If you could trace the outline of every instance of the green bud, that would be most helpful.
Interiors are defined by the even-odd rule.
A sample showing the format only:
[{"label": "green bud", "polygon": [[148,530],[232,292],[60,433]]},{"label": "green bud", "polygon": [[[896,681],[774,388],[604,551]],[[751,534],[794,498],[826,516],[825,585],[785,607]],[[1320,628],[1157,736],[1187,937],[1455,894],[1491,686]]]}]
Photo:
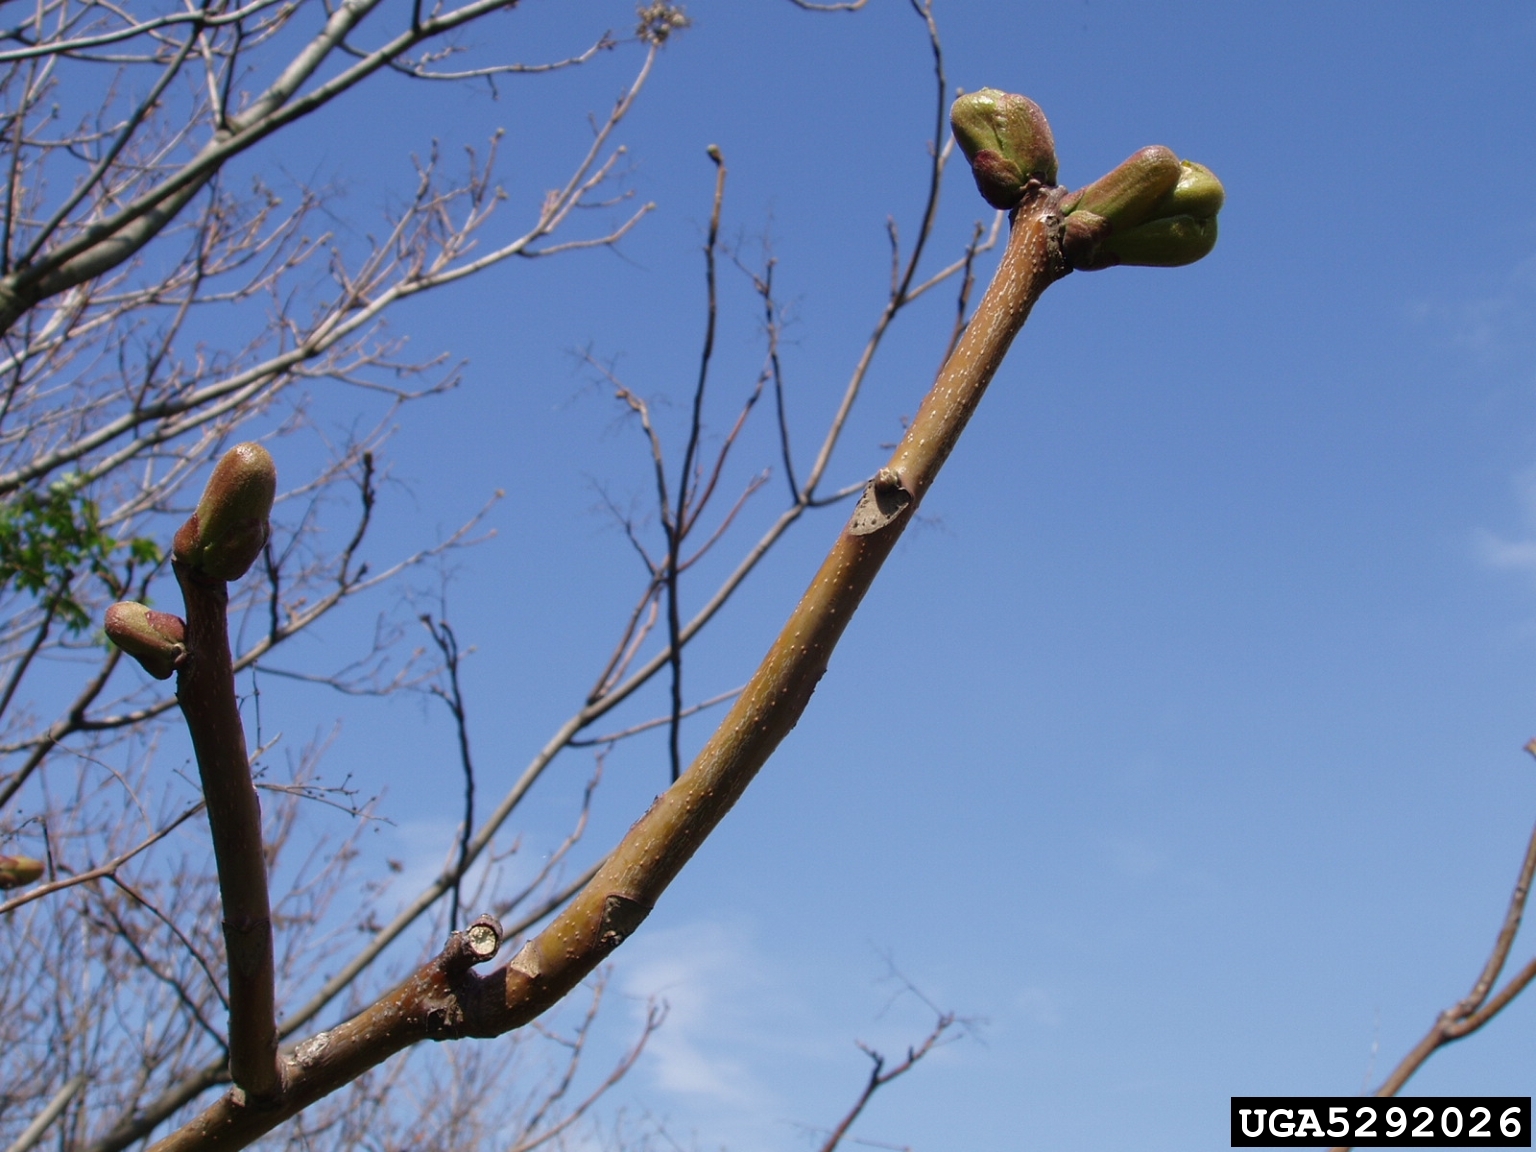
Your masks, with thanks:
[{"label": "green bud", "polygon": [[186,653],[184,621],[174,615],[151,610],[139,603],[121,602],[110,606],[105,616],[105,631],[109,639],[125,653],[136,660],[153,678],[166,680],[174,673],[178,660]]},{"label": "green bud", "polygon": [[1186,265],[1200,260],[1214,248],[1218,232],[1217,219],[1213,216],[1202,220],[1185,214],[1152,220],[1122,233],[1115,233],[1099,246],[1096,267],[1106,267],[1112,264],[1170,267]]},{"label": "green bud", "polygon": [[275,495],[276,481],[275,464],[265,447],[249,441],[233,447],[216,465],[195,512],[176,533],[173,546],[175,560],[209,578],[228,581],[241,578],[261,552],[269,536],[268,520]]},{"label": "green bud", "polygon": [[1168,149],[1154,146],[1138,152],[1112,172],[1071,197],[1063,204],[1067,214],[1063,245],[1064,256],[1074,269],[1092,271],[1122,264],[1171,267],[1193,263],[1212,251],[1217,239],[1217,214],[1224,203],[1224,189],[1215,174],[1193,161],[1178,161]]},{"label": "green bud", "polygon": [[1088,211],[1104,218],[1117,231],[1133,227],[1147,219],[1161,199],[1176,187],[1182,170],[1179,160],[1171,150],[1161,146],[1152,146],[1139,150],[1109,173],[1068,198],[1062,208],[1067,212]]},{"label": "green bud", "polygon": [[0,889],[9,889],[32,883],[41,877],[45,869],[42,862],[32,858],[21,856],[0,855]]},{"label": "green bud", "polygon": [[995,208],[1008,209],[1018,206],[1031,178],[1046,186],[1056,184],[1057,164],[1052,134],[1046,116],[1034,102],[1023,96],[985,88],[959,97],[951,108],[951,123],[955,138],[970,164],[980,193]]},{"label": "green bud", "polygon": [[1182,160],[1180,176],[1175,186],[1159,200],[1150,214],[1151,218],[1185,215],[1200,220],[1214,218],[1224,204],[1224,189],[1219,180],[1211,170],[1193,161]]}]

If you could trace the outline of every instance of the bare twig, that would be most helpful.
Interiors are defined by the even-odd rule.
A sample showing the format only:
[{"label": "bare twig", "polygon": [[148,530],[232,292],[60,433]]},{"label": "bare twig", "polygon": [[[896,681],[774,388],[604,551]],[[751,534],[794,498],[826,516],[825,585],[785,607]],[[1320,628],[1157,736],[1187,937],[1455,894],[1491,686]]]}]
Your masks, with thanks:
[{"label": "bare twig", "polygon": [[859,11],[867,4],[868,0],[838,0],[838,2],[818,3],[813,0],[789,0],[792,4],[803,10],[819,12]]},{"label": "bare twig", "polygon": [[462,654],[456,635],[446,619],[435,621],[428,615],[422,615],[421,619],[443,659],[443,672],[447,679],[446,688],[434,684],[430,691],[444,702],[454,720],[460,763],[464,778],[464,816],[459,836],[458,859],[454,869],[455,879],[451,893],[449,923],[452,927],[459,923],[462,881],[468,865],[469,846],[474,827],[475,772],[469,741],[467,715],[459,676]]},{"label": "bare twig", "polygon": [[[1437,1050],[1478,1030],[1501,1012],[1536,979],[1536,956],[1525,964],[1497,992],[1493,991],[1517,936],[1536,872],[1536,827],[1533,827],[1505,916],[1485,964],[1467,996],[1440,1014],[1430,1029],[1375,1091],[1376,1098],[1394,1096],[1412,1076]],[[1536,739],[1526,744],[1526,750],[1536,757]],[[1345,1152],[1348,1146],[1339,1146],[1333,1152]]]},{"label": "bare twig", "polygon": [[134,847],[117,855],[104,864],[81,873],[40,885],[0,904],[0,915],[6,914],[23,905],[61,890],[102,878],[114,876],[123,865],[168,835],[188,819],[204,809],[204,804],[200,802],[183,812],[168,824]]},{"label": "bare twig", "polygon": [[62,1113],[72,1099],[87,1084],[87,1077],[78,1073],[63,1085],[39,1114],[14,1142],[7,1147],[6,1152],[26,1152],[38,1142],[46,1131]]},{"label": "bare twig", "polygon": [[932,1030],[924,1040],[914,1047],[908,1047],[904,1061],[887,1069],[884,1055],[861,1043],[859,1047],[871,1060],[873,1066],[865,1086],[848,1112],[834,1128],[819,1152],[834,1152],[877,1091],[907,1072],[938,1044],[946,1031],[956,1022],[952,1012],[939,1015]]},{"label": "bare twig", "polygon": [[706,323],[697,381],[693,394],[688,436],[677,483],[676,506],[669,517],[663,507],[668,546],[667,560],[664,571],[671,678],[671,720],[668,733],[671,780],[675,782],[681,773],[680,735],[682,714],[682,663],[681,622],[678,581],[682,566],[682,547],[689,527],[692,498],[695,492],[694,461],[702,429],[703,404],[714,347],[718,308],[716,274],[716,251],[727,170],[718,147],[711,145],[707,153],[717,169],[710,221],[704,248],[706,271]]}]

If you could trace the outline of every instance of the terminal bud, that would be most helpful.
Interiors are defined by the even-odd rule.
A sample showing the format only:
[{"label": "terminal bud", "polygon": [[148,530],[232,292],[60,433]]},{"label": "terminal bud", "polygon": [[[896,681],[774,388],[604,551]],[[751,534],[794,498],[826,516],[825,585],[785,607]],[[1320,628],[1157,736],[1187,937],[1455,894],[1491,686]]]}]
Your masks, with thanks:
[{"label": "terminal bud", "polygon": [[264,549],[269,533],[268,520],[275,496],[276,480],[275,464],[264,446],[248,441],[229,450],[214,469],[195,512],[176,533],[173,546],[175,559],[186,567],[210,579],[229,581],[241,578]]}]

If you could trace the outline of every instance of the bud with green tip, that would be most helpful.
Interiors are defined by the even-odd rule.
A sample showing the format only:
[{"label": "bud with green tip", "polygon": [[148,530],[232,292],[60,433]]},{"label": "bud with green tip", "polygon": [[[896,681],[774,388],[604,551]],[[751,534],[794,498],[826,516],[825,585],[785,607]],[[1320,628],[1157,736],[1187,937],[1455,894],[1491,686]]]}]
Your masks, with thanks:
[{"label": "bud with green tip", "polygon": [[186,651],[184,622],[177,616],[152,610],[141,604],[132,602],[121,602],[111,606],[106,613],[105,631],[109,639],[128,655],[133,658],[153,677],[160,680],[169,679]]},{"label": "bud with green tip", "polygon": [[175,534],[173,549],[176,562],[208,578],[227,581],[241,578],[265,547],[269,533],[268,519],[275,496],[276,480],[275,464],[266,449],[257,443],[249,442],[236,445],[219,461],[210,478],[195,512]]},{"label": "bud with green tip", "polygon": [[1153,208],[1149,218],[1185,215],[1201,220],[1214,218],[1224,205],[1224,189],[1219,180],[1209,168],[1187,159],[1180,162],[1181,167],[1177,183]]},{"label": "bud with green tip", "polygon": [[1068,213],[1089,212],[1106,220],[1112,230],[1118,231],[1135,226],[1148,218],[1159,201],[1176,187],[1181,173],[1180,161],[1170,149],[1162,146],[1151,146],[1140,150],[1107,174],[1070,197],[1062,205]]},{"label": "bud with green tip", "polygon": [[21,856],[0,855],[0,889],[9,889],[32,883],[41,877],[44,871],[43,862],[32,858]]},{"label": "bud with green tip", "polygon": [[1078,270],[1091,271],[1118,265],[1175,267],[1198,261],[1212,250],[1218,237],[1217,215],[1224,202],[1224,189],[1212,171],[1192,161],[1179,161],[1161,147],[1141,150],[1113,172],[1069,198],[1063,247],[1069,262]]},{"label": "bud with green tip", "polygon": [[1018,206],[1031,179],[1047,186],[1056,184],[1057,163],[1052,134],[1046,116],[1034,102],[1023,96],[985,88],[959,97],[951,108],[951,123],[955,138],[970,164],[979,190],[990,205],[1006,210]]}]

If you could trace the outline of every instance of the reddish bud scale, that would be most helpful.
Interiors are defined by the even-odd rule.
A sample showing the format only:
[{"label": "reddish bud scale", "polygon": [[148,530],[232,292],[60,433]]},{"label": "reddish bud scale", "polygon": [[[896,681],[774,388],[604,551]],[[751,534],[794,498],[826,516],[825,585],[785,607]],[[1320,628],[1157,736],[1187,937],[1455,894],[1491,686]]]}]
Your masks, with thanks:
[{"label": "reddish bud scale", "polygon": [[176,561],[209,579],[229,581],[241,578],[264,549],[269,533],[268,519],[275,496],[276,480],[275,464],[265,448],[251,441],[237,445],[225,454],[214,469],[195,512],[177,532],[172,546]]},{"label": "reddish bud scale", "polygon": [[1024,96],[987,88],[959,97],[951,107],[951,124],[956,140],[971,165],[978,189],[990,205],[1005,210],[1017,207],[1032,179],[1043,185],[1054,185],[1057,175],[1057,163],[1052,133],[1045,115],[1035,103]]},{"label": "reddish bud scale", "polygon": [[136,660],[154,678],[164,680],[173,674],[180,658],[185,652],[185,624],[179,617],[149,609],[140,603],[121,602],[110,607],[106,614],[104,628],[109,639],[128,655]]}]

